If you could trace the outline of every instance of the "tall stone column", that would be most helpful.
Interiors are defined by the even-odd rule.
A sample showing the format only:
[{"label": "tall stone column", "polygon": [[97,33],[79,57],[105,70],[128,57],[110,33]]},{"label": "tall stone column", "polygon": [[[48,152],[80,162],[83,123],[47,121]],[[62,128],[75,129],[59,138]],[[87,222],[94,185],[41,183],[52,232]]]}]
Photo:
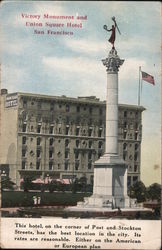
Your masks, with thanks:
[{"label": "tall stone column", "polygon": [[106,108],[106,138],[105,145],[106,145],[105,149],[105,153],[108,154],[117,155],[118,153],[118,73],[119,67],[123,64],[124,60],[121,60],[117,54],[117,51],[113,48],[106,59],[102,60],[104,66],[106,66],[107,76],[107,87]]}]

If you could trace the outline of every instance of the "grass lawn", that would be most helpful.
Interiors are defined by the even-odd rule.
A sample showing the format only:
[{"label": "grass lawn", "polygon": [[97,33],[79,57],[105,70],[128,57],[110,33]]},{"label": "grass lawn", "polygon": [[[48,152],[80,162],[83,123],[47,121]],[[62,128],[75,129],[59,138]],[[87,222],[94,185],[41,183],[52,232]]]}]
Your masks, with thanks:
[{"label": "grass lawn", "polygon": [[13,191],[3,191],[2,194],[2,207],[18,207],[33,206],[34,202],[33,201],[33,196],[41,197],[41,205],[62,206],[76,205],[78,201],[83,201],[83,198],[91,195],[91,193],[75,193],[75,194],[68,192],[55,192],[51,193],[47,192],[31,192]]}]

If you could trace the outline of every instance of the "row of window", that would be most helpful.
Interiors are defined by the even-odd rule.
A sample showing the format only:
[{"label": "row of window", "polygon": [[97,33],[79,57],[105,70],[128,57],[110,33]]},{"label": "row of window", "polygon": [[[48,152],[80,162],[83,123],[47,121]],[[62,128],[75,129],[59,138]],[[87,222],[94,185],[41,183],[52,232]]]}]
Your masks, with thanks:
[{"label": "row of window", "polygon": [[[88,137],[94,136],[93,133],[93,129],[94,128],[90,127],[87,132],[84,128],[81,132],[81,130],[79,126],[75,129],[75,135],[78,136],[80,135],[85,136],[90,136]],[[30,127],[30,131],[32,132],[41,133],[42,131],[42,125],[40,124],[38,124],[36,129],[35,131],[33,126]],[[66,135],[70,135],[70,129],[69,125],[67,126],[66,127],[64,133]],[[98,130],[98,137],[102,137],[103,128],[101,126]],[[25,122],[22,127],[22,132],[27,132],[27,125]],[[54,126],[50,126],[49,130],[49,134],[54,134]],[[58,134],[62,134],[63,132],[60,126],[58,129]]]},{"label": "row of window", "polygon": [[139,166],[135,164],[133,168],[131,167],[133,166],[129,166],[128,169],[129,172],[138,172],[139,168],[137,167]]},{"label": "row of window", "polygon": [[133,185],[137,182],[139,181],[139,177],[137,176],[128,176],[127,179],[127,183],[128,187],[132,186]]},{"label": "row of window", "polygon": [[124,131],[123,134],[123,139],[129,139],[138,140],[139,139],[138,136],[139,138],[139,133],[137,132],[133,133],[129,133],[126,131]]},{"label": "row of window", "polygon": [[[128,155],[127,152],[124,151],[123,154],[123,158],[125,161],[130,160],[132,161],[133,160],[133,156],[131,154],[128,159]],[[138,152],[135,152],[134,157],[134,161],[138,161],[139,160],[139,156]]]},{"label": "row of window", "polygon": [[[123,151],[127,151],[128,147],[128,145],[129,144],[125,143],[123,145]],[[139,148],[139,144],[137,143],[135,143],[134,148],[136,152]]]},{"label": "row of window", "polygon": [[[70,152],[68,151],[70,150],[65,150],[64,155],[65,155],[65,159],[69,159]],[[41,158],[41,151],[42,150],[38,149],[36,151],[36,156],[37,158]],[[53,157],[54,152],[53,149],[50,149],[49,152],[49,159],[52,159]],[[74,151],[75,159],[79,159],[79,157],[81,154],[79,151],[76,151],[75,153]],[[22,157],[25,158],[26,158],[27,149],[26,151],[26,149],[22,149]],[[88,152],[88,158],[89,160],[92,159],[92,152],[90,152],[92,151]],[[30,156],[34,156],[35,154],[33,150],[32,150],[29,152]],[[62,155],[60,151],[58,151],[57,154],[58,157],[61,157]],[[99,152],[98,155],[98,157],[100,157],[102,152]],[[85,156],[85,152],[82,152],[82,157],[83,156]]]},{"label": "row of window", "polygon": [[[82,111],[87,111],[88,108],[89,114],[92,114],[93,110],[93,109],[90,105],[90,107],[78,105],[76,107],[76,112],[78,113]],[[59,107],[59,109],[65,108],[63,109],[67,112],[70,112],[71,106],[68,104],[64,105],[60,103],[59,105],[58,103],[57,107]],[[50,106],[50,111],[54,111],[55,107],[54,103],[53,105],[52,103]],[[38,102],[36,103],[38,108],[41,109],[42,107],[42,103],[40,102]],[[103,114],[103,110],[104,109],[100,108],[98,110],[99,115],[102,115]],[[27,106],[27,101],[24,100],[23,103],[23,107],[26,108]],[[35,105],[34,101],[32,101],[31,104],[32,106]],[[95,109],[96,111],[96,106]]]},{"label": "row of window", "polygon": [[123,125],[124,129],[133,129],[138,130],[139,128],[139,123],[134,123],[136,124],[131,123],[129,124],[125,121]]},{"label": "row of window", "polygon": [[[128,118],[126,117],[131,116],[134,114],[134,112],[125,110],[123,113],[124,118]],[[138,110],[137,112],[136,110],[135,115],[136,119],[137,118],[139,114]]]},{"label": "row of window", "polygon": [[[88,143],[85,141],[76,140],[75,143],[75,147],[78,148],[82,147],[85,148],[88,146],[90,148],[92,148],[93,144],[93,141],[88,141]],[[25,136],[23,136],[22,139],[22,145],[26,145],[27,141],[27,137]],[[49,138],[49,146],[53,146],[54,142],[54,138]],[[41,139],[39,136],[36,141],[37,146],[40,146],[41,144]],[[70,143],[69,139],[66,139],[65,142],[65,147],[68,148]],[[98,143],[98,148],[101,149],[103,148],[103,143],[104,142],[100,141]]]},{"label": "row of window", "polygon": [[[75,161],[74,166],[72,166],[72,170],[79,170],[81,167],[80,163],[79,161]],[[70,170],[70,164],[67,160],[64,164],[64,170]],[[48,167],[49,170],[54,170],[54,163],[51,161],[50,160]],[[41,163],[42,162],[38,161],[36,163],[36,170],[41,170]],[[22,170],[25,170],[27,166],[27,165],[26,161],[22,161],[22,167],[21,165]],[[88,170],[92,169],[92,161],[89,161],[88,164]],[[62,169],[61,168],[61,165],[63,165],[59,163],[56,165],[58,170]],[[34,168],[33,167],[33,163],[28,164],[30,165],[30,169]],[[82,169],[84,167],[82,164]]]}]

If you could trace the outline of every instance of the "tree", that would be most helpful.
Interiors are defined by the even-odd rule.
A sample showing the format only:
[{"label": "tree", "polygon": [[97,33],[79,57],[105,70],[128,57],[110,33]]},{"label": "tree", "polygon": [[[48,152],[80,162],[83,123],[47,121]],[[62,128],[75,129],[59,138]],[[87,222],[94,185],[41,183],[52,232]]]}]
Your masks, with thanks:
[{"label": "tree", "polygon": [[130,186],[129,194],[130,192],[130,197],[132,198],[136,198],[137,200],[137,202],[144,202],[146,199],[146,188],[143,182],[141,181],[136,182],[131,188]]},{"label": "tree", "polygon": [[161,185],[157,183],[153,183],[155,184],[150,185],[147,190],[148,198],[152,200],[155,200],[160,201],[161,199]]},{"label": "tree", "polygon": [[15,183],[12,181],[11,180],[8,176],[4,178],[1,178],[1,191],[3,191],[5,189],[14,190]]},{"label": "tree", "polygon": [[78,190],[78,179],[76,177],[72,184],[72,193],[76,193]]},{"label": "tree", "polygon": [[31,190],[32,184],[32,177],[28,176],[26,176],[25,175],[24,180],[23,186],[24,192],[28,192],[29,190],[30,188]]},{"label": "tree", "polygon": [[88,179],[84,176],[83,176],[78,180],[80,181],[78,181],[80,185],[81,191],[86,192],[87,180]]}]

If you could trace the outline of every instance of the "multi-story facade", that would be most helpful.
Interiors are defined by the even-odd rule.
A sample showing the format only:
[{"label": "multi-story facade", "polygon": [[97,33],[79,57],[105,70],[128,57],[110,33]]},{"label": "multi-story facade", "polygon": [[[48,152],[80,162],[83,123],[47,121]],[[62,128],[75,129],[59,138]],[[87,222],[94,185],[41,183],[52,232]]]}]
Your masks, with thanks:
[{"label": "multi-story facade", "polygon": [[[6,89],[1,89],[1,129],[0,152],[0,165],[9,169],[9,174],[13,181],[19,186],[20,180],[26,175],[31,175],[37,178],[45,179],[46,175],[52,178],[70,179],[74,177],[79,177],[86,176],[89,183],[93,180],[93,163],[104,153],[105,141],[105,118],[106,102],[100,100],[95,97],[85,97],[71,98],[64,96],[59,97],[55,96],[42,95],[26,93],[16,93],[8,94]],[[142,113],[144,109],[142,106],[128,105],[119,105],[119,122],[118,126],[119,136],[119,153],[128,164],[128,185],[132,184],[140,179],[140,159],[142,132]]]}]

